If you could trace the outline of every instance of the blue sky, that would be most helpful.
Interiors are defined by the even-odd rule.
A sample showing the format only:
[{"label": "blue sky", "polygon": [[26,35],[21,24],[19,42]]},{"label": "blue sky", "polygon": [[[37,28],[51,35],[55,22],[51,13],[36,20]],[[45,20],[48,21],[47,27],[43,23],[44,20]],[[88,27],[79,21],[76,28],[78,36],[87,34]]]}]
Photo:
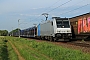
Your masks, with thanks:
[{"label": "blue sky", "polygon": [[10,30],[18,28],[18,19],[20,19],[19,23],[20,23],[19,27],[21,28],[19,29],[24,29],[35,25],[32,24],[37,24],[41,23],[41,21],[45,20],[45,17],[40,14],[44,13],[48,13],[49,15],[49,19],[48,17],[49,21],[52,17],[68,17],[68,18],[83,14],[90,12],[90,0],[0,0],[0,30],[5,30],[12,31]]}]

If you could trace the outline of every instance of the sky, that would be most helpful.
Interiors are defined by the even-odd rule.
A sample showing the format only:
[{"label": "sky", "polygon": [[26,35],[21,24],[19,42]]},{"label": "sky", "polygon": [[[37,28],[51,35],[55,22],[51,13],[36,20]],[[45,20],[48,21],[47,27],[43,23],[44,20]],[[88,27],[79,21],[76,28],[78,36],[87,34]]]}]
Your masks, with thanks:
[{"label": "sky", "polygon": [[45,16],[41,15],[44,13],[48,13],[49,14],[48,16],[48,20],[51,20],[52,17],[65,17],[69,18],[84,14],[90,12],[90,0],[0,0],[0,30],[8,30],[9,32],[17,28],[18,28],[18,19],[19,21],[19,27],[20,29],[24,29],[34,26],[34,24],[38,24],[37,25],[40,23],[44,22],[45,20]]}]

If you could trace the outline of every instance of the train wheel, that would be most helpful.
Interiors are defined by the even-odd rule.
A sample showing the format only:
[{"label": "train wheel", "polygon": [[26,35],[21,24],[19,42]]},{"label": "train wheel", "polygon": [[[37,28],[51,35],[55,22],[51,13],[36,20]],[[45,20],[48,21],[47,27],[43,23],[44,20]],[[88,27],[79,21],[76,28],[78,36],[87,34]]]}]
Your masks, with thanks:
[{"label": "train wheel", "polygon": [[42,36],[40,36],[40,40],[42,40]]},{"label": "train wheel", "polygon": [[42,40],[45,40],[45,37],[43,35]]},{"label": "train wheel", "polygon": [[50,37],[50,41],[54,40],[52,39],[54,38]]},{"label": "train wheel", "polygon": [[51,37],[47,36],[47,40],[50,40],[50,38]]},{"label": "train wheel", "polygon": [[53,38],[54,42],[56,41],[56,38]]}]

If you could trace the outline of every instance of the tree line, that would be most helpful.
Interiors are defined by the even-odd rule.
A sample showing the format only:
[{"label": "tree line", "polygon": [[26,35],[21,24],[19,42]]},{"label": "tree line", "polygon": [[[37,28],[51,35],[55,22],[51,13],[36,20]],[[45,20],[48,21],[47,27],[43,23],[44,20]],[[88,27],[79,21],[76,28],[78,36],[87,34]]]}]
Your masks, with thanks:
[{"label": "tree line", "polygon": [[17,28],[15,29],[10,32],[9,33],[10,36],[12,36],[19,31],[21,30]]},{"label": "tree line", "polygon": [[[6,30],[0,30],[0,36],[5,36],[10,35],[8,36],[13,35],[14,33],[18,32],[18,29],[20,31],[20,29],[17,28],[17,29],[15,29],[9,32]],[[13,34],[12,34],[12,33],[13,33]]]},{"label": "tree line", "polygon": [[0,30],[0,36],[7,36],[8,35],[8,31],[6,30]]}]

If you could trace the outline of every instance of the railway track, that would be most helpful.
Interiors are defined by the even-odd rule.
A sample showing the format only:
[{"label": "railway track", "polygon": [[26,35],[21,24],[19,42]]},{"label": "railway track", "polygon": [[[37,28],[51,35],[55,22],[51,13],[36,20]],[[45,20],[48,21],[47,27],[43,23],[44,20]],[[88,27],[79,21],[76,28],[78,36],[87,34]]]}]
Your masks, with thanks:
[{"label": "railway track", "polygon": [[[83,41],[79,40],[81,41],[77,41],[65,42],[59,42],[61,41],[53,42],[54,43],[61,44],[61,43],[69,45],[73,45],[77,46],[90,48],[90,41]],[[46,41],[48,40],[38,40],[41,41]],[[35,39],[33,40],[37,40],[39,39]],[[49,42],[50,41],[48,41],[48,42]]]},{"label": "railway track", "polygon": [[67,42],[73,45],[80,46],[81,47],[85,47],[90,48],[90,41],[86,42],[88,41],[77,41],[73,42]]}]

